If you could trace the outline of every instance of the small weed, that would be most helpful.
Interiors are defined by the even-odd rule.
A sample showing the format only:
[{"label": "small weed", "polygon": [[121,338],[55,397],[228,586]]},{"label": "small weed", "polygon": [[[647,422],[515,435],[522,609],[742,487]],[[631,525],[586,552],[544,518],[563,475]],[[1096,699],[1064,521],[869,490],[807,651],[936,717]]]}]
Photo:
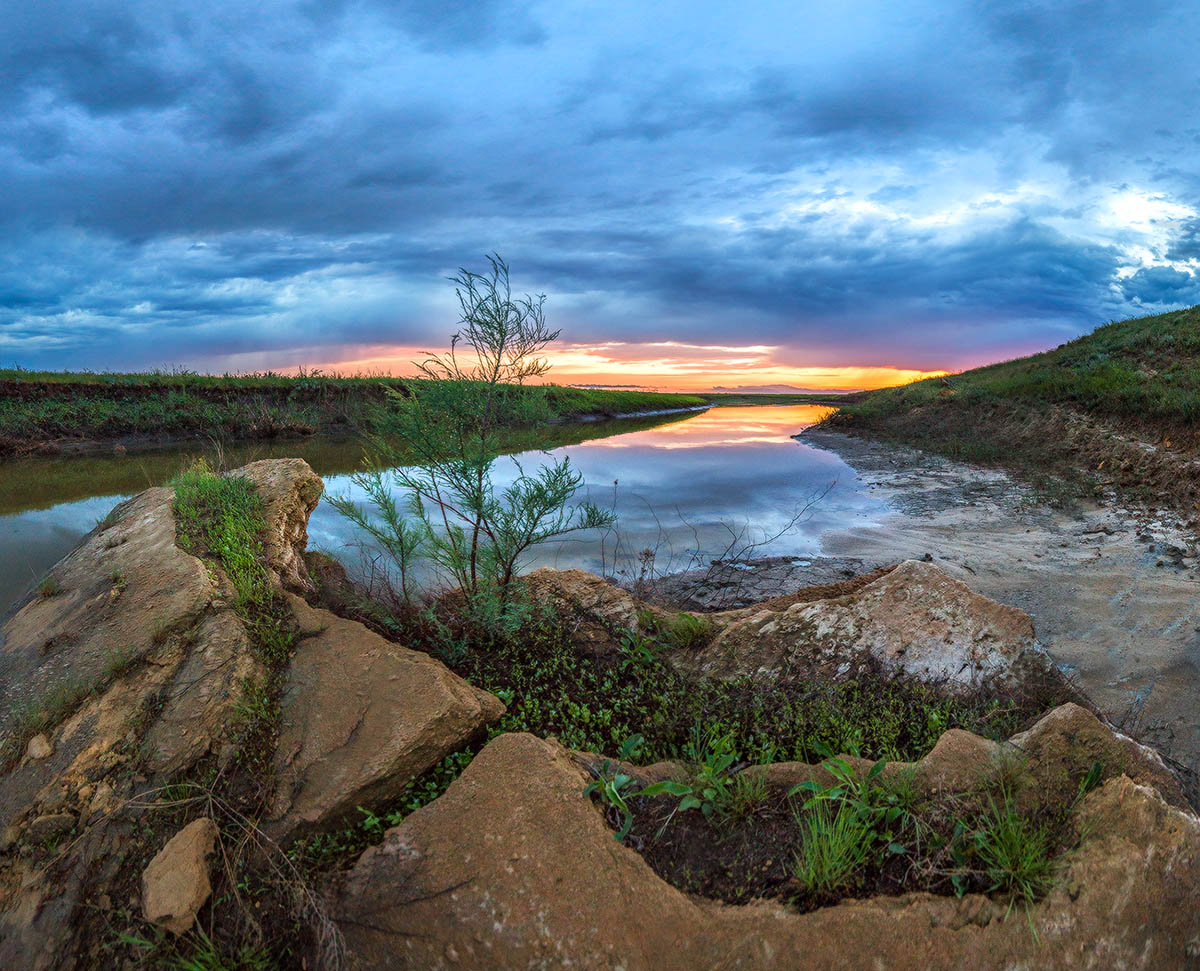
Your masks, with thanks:
[{"label": "small weed", "polygon": [[157,646],[160,646],[166,643],[172,631],[172,625],[169,619],[160,615],[153,620],[151,635],[152,643]]},{"label": "small weed", "polygon": [[871,852],[873,834],[858,813],[849,804],[822,802],[796,818],[801,833],[800,844],[794,860],[793,874],[800,889],[809,894],[825,895],[853,886],[857,872],[866,864]]},{"label": "small weed", "polygon": [[622,632],[618,647],[618,651],[622,657],[621,667],[624,672],[632,669],[648,669],[653,667],[658,660],[658,646],[652,639],[641,634],[626,630]]},{"label": "small weed", "polygon": [[261,726],[274,726],[280,717],[279,707],[271,685],[247,679],[243,684],[243,695],[236,705],[235,714],[241,724],[251,731]]},{"label": "small weed", "polygon": [[693,615],[689,613],[679,613],[670,623],[666,633],[667,639],[674,647],[685,650],[697,648],[703,645],[711,638],[714,627],[713,623],[710,619]]},{"label": "small weed", "polygon": [[128,646],[117,648],[109,648],[105,655],[104,674],[106,680],[115,679],[130,669],[138,659],[138,654],[135,648]]},{"label": "small weed", "polygon": [[[964,870],[983,874],[987,882],[987,892],[997,891],[1028,902],[1038,899],[1049,889],[1053,874],[1050,836],[1045,826],[1020,813],[1015,809],[1007,792],[1002,792],[999,801],[990,796],[987,806],[973,830],[962,824],[958,827],[959,840],[955,848],[956,861]],[[961,875],[955,886],[961,891],[964,886]]]},{"label": "small weed", "polygon": [[1076,801],[1080,800],[1099,785],[1102,780],[1104,772],[1104,766],[1102,762],[1097,761],[1092,763],[1088,771],[1080,781],[1077,792]]},{"label": "small weed", "polygon": [[1021,790],[1027,784],[1030,777],[1029,768],[1024,755],[1013,746],[1005,745],[996,756],[993,761],[983,787],[985,791],[992,794],[1015,793]]},{"label": "small weed", "polygon": [[636,615],[637,628],[639,632],[649,635],[654,635],[662,633],[662,623],[658,615],[651,609],[644,607],[637,610]]},{"label": "small weed", "polygon": [[878,761],[866,772],[860,775],[845,759],[831,757],[822,762],[822,767],[834,777],[835,785],[827,787],[813,781],[803,782],[793,788],[789,795],[804,792],[809,794],[803,808],[807,810],[829,804],[836,806],[839,813],[844,810],[851,812],[860,822],[868,853],[872,855],[883,853],[904,854],[908,848],[900,841],[915,827],[912,810],[916,800],[915,781],[911,783],[890,784],[884,781],[885,760]]},{"label": "small weed", "polygon": [[140,953],[143,959],[142,964],[169,971],[274,971],[276,964],[265,950],[253,945],[242,945],[234,955],[226,955],[198,925],[192,932],[177,939],[156,930],[154,940],[141,935],[127,933],[119,935],[118,942]]},{"label": "small weed", "polygon": [[768,801],[770,796],[765,773],[742,771],[733,776],[732,784],[722,790],[722,796],[716,804],[717,811],[724,819],[743,820],[755,815]]},{"label": "small weed", "polygon": [[52,575],[48,575],[38,583],[36,590],[39,596],[44,599],[48,599],[63,593],[63,588],[59,580]]},{"label": "small weed", "polygon": [[[584,790],[584,796],[596,795],[606,810],[615,812],[622,822],[613,835],[616,840],[621,841],[625,839],[633,825],[633,813],[629,800],[641,795],[654,795],[663,789],[661,783],[635,791],[637,780],[631,775],[621,770],[608,760],[604,760],[598,769],[592,769],[594,780]],[[626,740],[621,749],[621,760],[633,758],[644,740],[642,736],[636,735]]]}]

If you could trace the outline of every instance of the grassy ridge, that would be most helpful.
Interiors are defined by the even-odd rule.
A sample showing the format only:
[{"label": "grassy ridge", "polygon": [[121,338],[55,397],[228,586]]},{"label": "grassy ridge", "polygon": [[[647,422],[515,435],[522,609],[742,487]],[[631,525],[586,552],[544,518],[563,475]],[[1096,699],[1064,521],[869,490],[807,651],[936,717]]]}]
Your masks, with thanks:
[{"label": "grassy ridge", "polygon": [[1090,488],[1097,483],[1115,485],[1190,509],[1197,499],[1196,474],[1185,469],[1200,452],[1200,306],[1165,314],[1106,324],[1090,334],[1046,352],[969,371],[944,379],[936,378],[855,397],[827,422],[831,426],[899,441],[962,460],[1002,465],[1035,475],[1051,473]]},{"label": "grassy ridge", "polygon": [[[411,379],[384,377],[345,377],[303,373],[295,377],[273,374],[211,376],[182,372],[112,373],[36,372],[0,369],[0,454],[32,451],[51,443],[69,443],[73,440],[116,441],[127,438],[165,440],[208,436],[236,440],[302,436],[319,432],[342,435],[377,429],[389,387],[404,393],[412,384]],[[722,405],[809,402],[813,396],[703,395],[541,385],[510,389],[512,394],[541,400],[552,421],[566,421]]]},{"label": "grassy ridge", "polygon": [[[75,439],[109,441],[131,438],[174,439],[205,436],[233,439],[265,439],[322,433],[343,434],[376,428],[390,387],[404,393],[411,382],[389,378],[351,378],[304,375],[292,378],[274,374],[220,377],[175,373],[123,374],[83,374],[0,371],[0,453],[28,451],[44,443]],[[701,407],[706,403],[698,396],[568,388],[548,386],[524,388],[514,392],[543,399],[553,419],[598,418],[643,411]]]}]

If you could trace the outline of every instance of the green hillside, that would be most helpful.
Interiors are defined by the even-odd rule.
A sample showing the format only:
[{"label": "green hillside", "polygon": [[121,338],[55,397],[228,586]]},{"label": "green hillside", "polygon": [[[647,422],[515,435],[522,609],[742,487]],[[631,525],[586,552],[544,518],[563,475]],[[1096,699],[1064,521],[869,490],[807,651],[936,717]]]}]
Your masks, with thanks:
[{"label": "green hillside", "polygon": [[906,443],[957,459],[1008,467],[1041,481],[1051,477],[1073,484],[1075,492],[1116,487],[1194,511],[1200,480],[1191,464],[1200,454],[1200,306],[1165,314],[1106,324],[1090,334],[1046,352],[953,375],[857,396],[829,421],[827,426]]}]

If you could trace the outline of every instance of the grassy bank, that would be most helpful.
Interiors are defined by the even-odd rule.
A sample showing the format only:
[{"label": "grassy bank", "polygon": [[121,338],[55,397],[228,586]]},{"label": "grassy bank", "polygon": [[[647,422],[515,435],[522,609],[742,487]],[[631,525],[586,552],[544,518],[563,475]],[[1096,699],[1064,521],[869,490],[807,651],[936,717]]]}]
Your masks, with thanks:
[{"label": "grassy bank", "polygon": [[[0,454],[17,454],[102,442],[149,443],[208,437],[232,440],[260,440],[320,433],[338,435],[377,430],[385,414],[388,388],[407,394],[411,380],[385,377],[344,377],[307,374],[291,377],[271,373],[220,377],[183,372],[119,373],[83,373],[0,370]],[[580,388],[546,385],[511,389],[511,394],[539,400],[553,421],[592,420],[648,412],[701,408],[714,405],[809,403],[814,396],[702,395]]]},{"label": "grassy bank", "polygon": [[1111,323],[1049,352],[855,397],[827,422],[827,426],[909,444],[956,459],[1010,468],[1033,479],[1052,477],[1078,494],[1112,486],[1141,498],[1193,512],[1200,497],[1200,484],[1192,463],[1200,457],[1200,306],[1161,315]]}]

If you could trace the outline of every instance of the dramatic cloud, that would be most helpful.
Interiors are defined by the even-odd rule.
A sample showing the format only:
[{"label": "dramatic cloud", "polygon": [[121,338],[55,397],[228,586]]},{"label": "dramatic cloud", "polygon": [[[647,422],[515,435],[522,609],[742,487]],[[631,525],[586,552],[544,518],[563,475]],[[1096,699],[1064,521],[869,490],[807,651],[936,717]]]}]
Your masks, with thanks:
[{"label": "dramatic cloud", "polygon": [[[510,259],[519,288],[545,292],[583,380],[609,364],[628,375],[710,367],[728,384],[789,384],[831,366],[949,369],[1054,345],[1104,321],[1200,301],[1200,77],[1194,54],[1200,8],[1178,2],[815,3],[521,3],[516,0],[303,0],[278,3],[219,0],[200,6],[167,0],[58,0],[14,6],[0,26],[0,363],[36,367],[196,366],[210,369],[394,361],[402,349],[441,344],[456,318],[446,275],[496,249]],[[736,353],[680,348],[762,348],[752,368]]]}]

